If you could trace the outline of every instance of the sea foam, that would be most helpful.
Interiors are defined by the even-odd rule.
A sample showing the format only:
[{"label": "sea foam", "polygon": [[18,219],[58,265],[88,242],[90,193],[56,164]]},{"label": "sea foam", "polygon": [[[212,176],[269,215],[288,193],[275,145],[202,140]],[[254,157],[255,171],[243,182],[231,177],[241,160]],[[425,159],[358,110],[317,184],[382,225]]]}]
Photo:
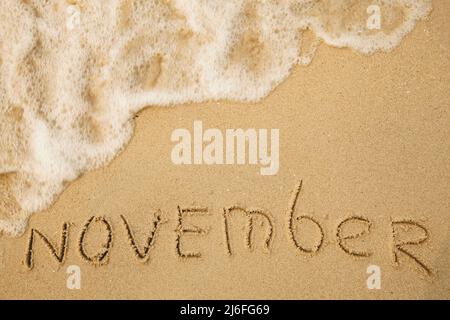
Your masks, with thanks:
[{"label": "sea foam", "polygon": [[[413,29],[417,21],[427,16],[431,9],[431,0],[182,0],[1,0],[0,8],[0,231],[14,236],[22,233],[31,214],[49,207],[65,186],[83,173],[103,165],[113,159],[124,147],[133,133],[133,115],[144,107],[154,105],[164,106],[182,103],[226,99],[245,102],[260,100],[285,79],[296,64],[309,64],[320,41],[336,47],[348,47],[365,54],[390,50],[399,44],[402,38]],[[381,28],[373,28],[368,25],[371,13],[368,6],[379,8]],[[306,45],[306,34],[312,32],[317,39]]]}]

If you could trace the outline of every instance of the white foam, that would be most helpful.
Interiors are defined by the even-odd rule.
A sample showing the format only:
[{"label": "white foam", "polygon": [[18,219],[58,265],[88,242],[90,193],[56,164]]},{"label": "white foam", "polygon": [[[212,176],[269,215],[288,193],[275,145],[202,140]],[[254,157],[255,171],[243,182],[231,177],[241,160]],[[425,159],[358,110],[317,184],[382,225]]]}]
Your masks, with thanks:
[{"label": "white foam", "polygon": [[[418,20],[426,17],[431,9],[431,0],[226,0],[110,0],[1,0],[0,5],[0,133],[0,230],[16,236],[24,230],[27,218],[33,213],[47,208],[64,188],[66,182],[74,180],[82,173],[108,163],[125,145],[133,133],[132,115],[147,106],[226,99],[241,101],[259,101],[289,75],[291,69],[298,63],[309,64],[319,42],[314,40],[309,47],[302,47],[303,30],[308,29],[324,42],[335,47],[348,47],[367,54],[380,50],[387,51],[397,46]],[[382,16],[382,28],[375,31],[366,27],[368,5],[379,5]]]}]

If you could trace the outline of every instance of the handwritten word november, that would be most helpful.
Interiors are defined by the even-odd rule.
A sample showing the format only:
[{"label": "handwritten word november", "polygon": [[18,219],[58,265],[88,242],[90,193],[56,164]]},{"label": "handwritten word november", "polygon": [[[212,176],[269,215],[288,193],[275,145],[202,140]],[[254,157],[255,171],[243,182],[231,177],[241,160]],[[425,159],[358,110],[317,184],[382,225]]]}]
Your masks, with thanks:
[{"label": "handwritten word november", "polygon": [[[286,214],[285,230],[288,241],[294,250],[301,254],[318,255],[323,248],[325,235],[324,228],[316,217],[309,215],[299,215],[294,213],[302,187],[301,180],[293,190]],[[81,258],[87,263],[97,266],[102,266],[108,264],[115,232],[109,219],[102,216],[93,216],[86,221],[79,235],[77,249]],[[420,223],[411,219],[394,220],[391,216],[390,220],[391,238],[391,247],[393,263],[399,264],[399,256],[404,256],[424,273],[429,276],[433,275],[432,269],[419,257],[411,251],[411,246],[423,246],[429,237],[429,231]],[[223,221],[224,247],[224,254],[233,255],[233,249],[231,245],[229,227],[229,219],[234,215],[240,215],[246,219],[247,223],[243,239],[246,247],[251,250],[255,241],[251,234],[258,228],[263,228],[263,241],[262,245],[267,251],[271,250],[274,231],[274,219],[269,212],[258,209],[249,209],[238,206],[223,207],[220,217]],[[364,259],[372,256],[373,252],[369,248],[361,250],[361,244],[365,244],[364,238],[371,234],[373,222],[369,218],[362,216],[350,216],[339,220],[334,235],[337,247],[349,256]],[[202,257],[202,253],[198,251],[187,251],[183,249],[183,239],[186,234],[203,236],[208,233],[206,229],[184,222],[188,216],[199,216],[208,214],[208,208],[198,207],[191,207],[183,208],[178,205],[175,234],[174,252],[182,259],[197,259]],[[67,255],[70,229],[71,223],[65,222],[62,229],[59,245],[57,245],[39,230],[32,228],[29,235],[25,259],[25,265],[29,270],[33,269],[35,262],[35,255],[34,248],[39,238],[50,251],[50,256],[60,265],[64,264]],[[134,235],[133,227],[124,214],[120,216],[123,232],[127,234],[129,246],[137,260],[144,263],[148,262],[152,249],[157,241],[157,235],[165,221],[160,210],[153,215],[153,220],[144,243],[138,243]],[[86,250],[88,232],[101,231],[100,227],[104,229],[101,234],[105,236],[103,243],[94,255]],[[302,224],[308,224],[308,234],[297,232]],[[407,235],[399,236],[406,230],[411,230]],[[307,236],[309,241],[304,241]],[[96,229],[92,227],[97,224]]]}]

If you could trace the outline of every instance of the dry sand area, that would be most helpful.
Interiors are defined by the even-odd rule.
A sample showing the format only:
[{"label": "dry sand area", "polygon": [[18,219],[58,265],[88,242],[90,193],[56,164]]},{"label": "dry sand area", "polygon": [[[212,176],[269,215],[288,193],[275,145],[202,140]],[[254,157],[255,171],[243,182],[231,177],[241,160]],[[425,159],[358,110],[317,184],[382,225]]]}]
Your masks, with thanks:
[{"label": "dry sand area", "polygon": [[[87,173],[71,184],[50,209],[32,216],[25,234],[18,238],[0,236],[0,298],[54,298],[95,299],[105,298],[184,299],[287,299],[333,298],[396,299],[401,298],[450,299],[450,90],[450,2],[437,0],[430,18],[420,22],[393,52],[365,56],[347,49],[338,49],[322,45],[310,66],[297,66],[290,77],[259,103],[215,102],[167,107],[149,107],[137,115],[135,133],[129,145],[109,166]],[[193,127],[194,120],[202,120],[204,128],[280,128],[280,168],[277,175],[262,176],[256,166],[193,165],[179,166],[173,164],[170,157],[174,143],[169,140],[174,129]],[[381,289],[367,289],[367,268],[372,265],[380,266]],[[75,291],[67,288],[69,266],[79,266],[81,273],[81,288]]]}]

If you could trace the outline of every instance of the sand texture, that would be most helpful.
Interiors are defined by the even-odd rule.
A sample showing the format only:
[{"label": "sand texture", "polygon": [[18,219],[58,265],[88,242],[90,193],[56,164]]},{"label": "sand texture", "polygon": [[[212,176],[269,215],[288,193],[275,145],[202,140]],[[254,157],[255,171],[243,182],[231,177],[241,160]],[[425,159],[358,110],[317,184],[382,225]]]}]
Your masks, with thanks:
[{"label": "sand texture", "polygon": [[[87,173],[70,184],[49,209],[32,215],[24,234],[20,237],[0,236],[0,298],[56,298],[95,299],[106,298],[171,299],[257,299],[364,298],[371,299],[426,298],[450,299],[450,112],[450,1],[437,0],[428,19],[419,22],[414,30],[391,53],[380,52],[367,56],[352,50],[320,45],[310,66],[296,66],[288,78],[260,102],[248,103],[223,101],[148,108],[137,114],[134,134],[125,150],[107,166]],[[276,128],[280,130],[280,167],[277,175],[263,176],[255,165],[173,165],[170,156],[174,144],[170,139],[172,132],[179,128],[192,129],[195,120],[202,120],[204,128]],[[381,289],[368,290],[367,269],[372,264],[381,268]],[[67,268],[77,265],[81,271],[81,290],[67,289]]]}]

